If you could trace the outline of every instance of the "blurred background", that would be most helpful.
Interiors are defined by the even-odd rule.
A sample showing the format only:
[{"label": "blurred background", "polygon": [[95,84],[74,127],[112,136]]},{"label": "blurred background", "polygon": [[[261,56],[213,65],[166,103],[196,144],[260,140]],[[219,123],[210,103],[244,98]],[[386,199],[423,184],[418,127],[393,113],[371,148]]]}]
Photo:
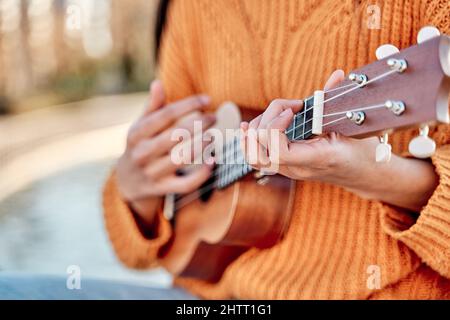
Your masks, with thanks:
[{"label": "blurred background", "polygon": [[82,277],[123,280],[145,284],[167,286],[171,279],[161,270],[145,272],[127,270],[117,261],[110,246],[104,229],[101,211],[101,191],[102,185],[115,160],[123,150],[127,128],[141,112],[145,102],[148,85],[153,76],[153,27],[158,0],[0,0],[0,272],[20,272],[36,274],[52,274],[66,276],[66,268],[71,265],[80,266]]}]

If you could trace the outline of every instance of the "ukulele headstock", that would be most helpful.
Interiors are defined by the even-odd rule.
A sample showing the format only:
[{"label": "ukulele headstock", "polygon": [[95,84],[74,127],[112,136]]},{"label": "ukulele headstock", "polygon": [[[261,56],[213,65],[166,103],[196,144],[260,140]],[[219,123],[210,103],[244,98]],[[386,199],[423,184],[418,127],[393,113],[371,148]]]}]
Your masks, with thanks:
[{"label": "ukulele headstock", "polygon": [[[425,27],[419,34],[418,39],[420,43],[401,51],[391,45],[386,45],[379,47],[376,53],[379,60],[351,72],[348,79],[343,81],[337,88],[326,92],[316,91],[314,102],[311,130],[313,134],[320,134],[330,132],[338,132],[348,136],[359,137],[379,135],[396,129],[413,126],[420,126],[422,137],[427,138],[427,126],[436,122],[449,123],[450,61],[450,38],[444,35],[440,36],[433,27]],[[428,157],[434,150],[427,139],[425,145],[423,139],[412,144],[412,154],[421,158]]]}]

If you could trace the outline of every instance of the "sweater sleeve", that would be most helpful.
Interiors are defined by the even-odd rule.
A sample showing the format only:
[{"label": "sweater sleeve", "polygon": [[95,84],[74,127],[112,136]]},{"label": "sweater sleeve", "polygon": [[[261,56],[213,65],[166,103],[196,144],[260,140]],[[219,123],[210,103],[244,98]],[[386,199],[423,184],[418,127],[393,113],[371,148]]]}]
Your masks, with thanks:
[{"label": "sweater sleeve", "polygon": [[397,208],[384,204],[380,203],[381,209],[381,220],[384,231],[394,238],[404,243],[411,249],[428,265],[437,272],[443,276],[450,279],[450,145],[446,145],[439,148],[432,159],[436,171],[439,176],[439,184],[427,204],[422,210],[416,218]]},{"label": "sweater sleeve", "polygon": [[[416,218],[401,210],[381,203],[381,221],[385,232],[408,246],[428,265],[442,276],[450,279],[450,125],[442,124],[437,127],[432,137],[438,145],[436,152],[431,159],[439,178],[439,184],[426,205]],[[436,0],[434,1],[422,1],[421,26],[430,25],[437,27],[441,32],[450,36],[450,2],[446,0]]]},{"label": "sweater sleeve", "polygon": [[169,240],[171,236],[171,227],[169,222],[163,217],[162,210],[159,210],[155,219],[155,226],[154,231],[151,237],[146,237],[142,232],[132,211],[126,202],[122,199],[117,187],[116,178],[114,172],[108,178],[103,191],[103,209],[106,228],[108,232],[110,240],[119,259],[126,265],[133,268],[142,269],[152,267],[157,265],[158,252]]},{"label": "sweater sleeve", "polygon": [[[114,171],[108,179],[104,187],[103,196],[103,209],[106,228],[115,251],[120,260],[129,267],[142,269],[158,265],[158,254],[163,247],[168,244],[172,234],[171,225],[163,216],[161,208],[157,214],[153,234],[149,237],[142,233],[134,214],[126,202],[122,199],[117,187]],[[187,27],[184,23],[186,14],[185,1],[173,1],[170,6],[165,29],[162,39],[159,58],[160,58],[159,73],[163,83],[167,102],[174,101],[193,94],[193,86],[189,76],[185,43],[190,45],[190,41],[186,39],[186,35],[190,36]]]}]

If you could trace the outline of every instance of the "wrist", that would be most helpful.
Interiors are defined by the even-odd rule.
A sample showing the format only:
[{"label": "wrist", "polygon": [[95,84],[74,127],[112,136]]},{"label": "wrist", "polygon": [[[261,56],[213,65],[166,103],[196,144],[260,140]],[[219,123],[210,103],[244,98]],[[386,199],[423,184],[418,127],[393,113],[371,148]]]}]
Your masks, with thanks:
[{"label": "wrist", "polygon": [[161,204],[162,199],[158,197],[150,197],[152,198],[141,199],[143,200],[130,201],[129,204],[131,208],[135,213],[138,217],[142,225],[146,228],[151,228],[154,222],[156,214],[158,209]]},{"label": "wrist", "polygon": [[393,154],[390,163],[375,163],[366,170],[361,178],[365,182],[351,191],[364,198],[379,201],[413,211],[420,212],[427,203],[439,183],[439,178],[435,172],[434,167],[429,161],[402,157]]}]

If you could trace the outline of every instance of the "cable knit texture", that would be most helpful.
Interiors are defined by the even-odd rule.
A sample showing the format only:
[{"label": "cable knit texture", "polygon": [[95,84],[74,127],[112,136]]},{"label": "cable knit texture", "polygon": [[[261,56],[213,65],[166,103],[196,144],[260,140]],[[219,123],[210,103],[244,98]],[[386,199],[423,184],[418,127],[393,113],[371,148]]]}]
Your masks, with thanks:
[{"label": "cable knit texture", "polygon": [[[263,110],[275,98],[303,98],[322,86],[329,74],[338,67],[347,72],[375,60],[374,52],[379,45],[389,42],[402,49],[414,44],[418,30],[424,25],[434,25],[444,33],[450,34],[450,2],[446,0],[394,0],[373,2],[348,0],[340,1],[309,0],[172,0],[161,50],[160,73],[170,102],[195,93],[209,93],[215,107],[224,101],[231,100],[244,107]],[[292,221],[284,239],[272,248],[264,250],[250,249],[228,267],[220,282],[211,284],[196,280],[177,278],[175,283],[204,298],[285,299],[450,299],[450,145],[450,130],[448,125],[440,125],[430,130],[439,147],[432,160],[440,179],[440,184],[421,212],[415,215],[375,201],[364,200],[336,186],[317,182],[299,182]],[[118,256],[128,266],[144,269],[158,264],[158,250],[171,238],[171,227],[160,215],[155,239],[147,239],[140,233],[132,214],[118,194],[113,173],[104,190],[104,209],[107,229]],[[395,153],[405,154],[409,140],[418,133],[416,129],[395,132],[391,139]],[[368,4],[378,4],[381,9],[380,29],[367,29]],[[381,273],[381,288],[372,288],[367,285],[372,265],[378,266]]]}]

